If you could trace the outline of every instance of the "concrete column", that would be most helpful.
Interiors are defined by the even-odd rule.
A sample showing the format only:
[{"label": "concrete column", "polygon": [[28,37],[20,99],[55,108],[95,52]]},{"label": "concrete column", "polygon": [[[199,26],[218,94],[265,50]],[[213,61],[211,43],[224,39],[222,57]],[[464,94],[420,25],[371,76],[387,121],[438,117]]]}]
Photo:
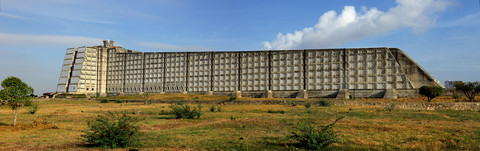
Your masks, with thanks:
[{"label": "concrete column", "polygon": [[241,98],[242,97],[241,92],[242,91],[233,91],[235,92],[231,95],[238,97],[236,98]]},{"label": "concrete column", "polygon": [[262,98],[273,98],[273,94],[272,90],[266,90],[266,91],[262,93]]},{"label": "concrete column", "polygon": [[336,97],[338,99],[350,99],[348,89],[340,89]]},{"label": "concrete column", "polygon": [[107,65],[108,49],[106,48],[102,48],[101,57],[101,70],[100,83],[100,87],[98,88],[96,88],[100,90],[100,96],[104,97],[107,96],[106,90],[107,78]]},{"label": "concrete column", "polygon": [[397,98],[397,94],[396,89],[386,89],[385,91],[384,98]]},{"label": "concrete column", "polygon": [[308,99],[308,91],[306,90],[299,90],[297,95],[296,98],[304,99]]}]

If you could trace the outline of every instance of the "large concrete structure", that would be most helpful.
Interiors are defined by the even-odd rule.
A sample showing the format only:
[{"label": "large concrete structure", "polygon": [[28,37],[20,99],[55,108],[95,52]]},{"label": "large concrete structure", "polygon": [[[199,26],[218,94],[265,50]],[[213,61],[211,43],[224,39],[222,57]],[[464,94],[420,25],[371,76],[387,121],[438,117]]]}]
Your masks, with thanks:
[{"label": "large concrete structure", "polygon": [[296,97],[300,98],[317,97],[337,97],[341,98],[358,97],[384,97],[388,98],[416,96],[416,89],[425,85],[441,86],[441,84],[430,75],[406,54],[398,48],[363,48],[329,49],[287,50],[257,51],[228,51],[206,52],[142,52],[124,49],[113,45],[113,41],[104,41],[104,45],[91,47],[68,48],[66,54],[58,85],[57,92],[98,95],[117,95],[143,93],[196,93],[234,95],[254,97]]}]

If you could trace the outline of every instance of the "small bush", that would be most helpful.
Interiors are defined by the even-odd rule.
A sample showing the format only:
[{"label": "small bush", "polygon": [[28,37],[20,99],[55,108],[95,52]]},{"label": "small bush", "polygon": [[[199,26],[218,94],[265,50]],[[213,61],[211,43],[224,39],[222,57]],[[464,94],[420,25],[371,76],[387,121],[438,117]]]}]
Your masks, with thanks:
[{"label": "small bush", "polygon": [[220,106],[218,106],[217,109],[218,112],[221,112],[222,111],[222,107]]},{"label": "small bush", "polygon": [[333,129],[336,123],[340,120],[344,118],[345,117],[341,117],[337,119],[333,122],[333,123],[326,126],[321,129],[319,129],[312,123],[299,123],[297,128],[299,132],[292,132],[290,136],[287,136],[287,138],[292,139],[299,141],[300,148],[301,147],[302,147],[310,149],[318,149],[316,150],[324,149],[331,144],[339,141],[335,132]]},{"label": "small bush", "polygon": [[145,105],[149,105],[153,103],[153,100],[145,100],[144,103]]},{"label": "small bush", "polygon": [[281,110],[268,110],[267,113],[276,113],[285,114],[285,111]]},{"label": "small bush", "polygon": [[32,105],[32,101],[31,100],[27,100],[26,102],[25,100],[24,106],[31,106]]},{"label": "small bush", "polygon": [[421,88],[420,86],[419,93],[422,95],[426,96],[428,100],[428,102],[431,102],[431,100],[438,96],[441,96],[443,93],[443,88],[439,86],[422,86]]},{"label": "small bush", "polygon": [[100,99],[100,103],[108,103],[110,101],[104,98],[102,99]]},{"label": "small bush", "polygon": [[190,105],[184,104],[186,105],[171,105],[170,107],[175,115],[176,115],[176,118],[192,119],[196,117],[198,118],[200,117],[202,113],[201,112],[201,105],[198,106],[198,108],[194,107],[191,107]]},{"label": "small bush", "polygon": [[321,106],[327,107],[332,105],[332,101],[328,100],[320,100],[319,103],[320,107]]},{"label": "small bush", "polygon": [[211,105],[210,110],[211,112],[215,112],[216,109],[214,105]]},{"label": "small bush", "polygon": [[230,96],[230,101],[233,101],[237,99],[237,96]]},{"label": "small bush", "polygon": [[452,97],[454,99],[455,99],[456,102],[458,102],[458,99],[462,97],[458,94],[456,93],[454,93]]},{"label": "small bush", "polygon": [[390,105],[385,106],[385,108],[387,111],[391,111],[390,112],[395,110],[395,103],[391,103]]},{"label": "small bush", "polygon": [[291,106],[296,106],[297,105],[296,102],[291,102],[291,104],[290,102]]},{"label": "small bush", "polygon": [[113,148],[122,147],[135,146],[140,145],[140,136],[139,127],[136,125],[138,120],[136,118],[127,116],[123,114],[119,116],[109,112],[107,116],[103,116],[99,115],[97,119],[92,121],[88,121],[88,130],[86,130],[84,135],[82,135],[82,140],[90,144],[107,148]]},{"label": "small bush", "polygon": [[124,101],[120,100],[115,100],[115,103],[124,103]]},{"label": "small bush", "polygon": [[31,104],[29,108],[27,108],[28,112],[31,114],[35,114],[38,109],[38,105],[36,104]]},{"label": "small bush", "polygon": [[305,106],[307,109],[311,107],[312,103],[310,102],[306,102],[304,106]]}]

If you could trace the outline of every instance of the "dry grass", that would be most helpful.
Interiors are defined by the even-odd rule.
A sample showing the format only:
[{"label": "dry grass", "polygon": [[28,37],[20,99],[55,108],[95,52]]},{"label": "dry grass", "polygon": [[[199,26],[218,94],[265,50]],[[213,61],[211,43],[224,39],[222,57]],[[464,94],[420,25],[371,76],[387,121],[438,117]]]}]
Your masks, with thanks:
[{"label": "dry grass", "polygon": [[[80,139],[83,132],[87,127],[87,121],[107,112],[123,113],[141,118],[139,125],[141,130],[144,134],[143,149],[150,150],[285,150],[294,147],[295,141],[284,139],[295,127],[296,123],[302,121],[310,121],[319,126],[325,125],[330,123],[340,116],[346,116],[346,118],[338,122],[335,129],[343,141],[333,144],[331,149],[342,150],[475,150],[480,148],[480,112],[464,111],[445,111],[401,110],[387,111],[383,108],[370,107],[342,106],[321,107],[315,106],[309,109],[299,105],[295,106],[287,105],[222,105],[222,112],[210,112],[207,104],[203,105],[204,115],[199,119],[173,119],[171,115],[159,115],[161,110],[169,111],[168,104],[157,104],[145,105],[141,103],[101,103],[87,100],[73,101],[59,100],[61,101],[36,101],[39,105],[39,109],[35,115],[28,114],[26,108],[21,109],[19,116],[19,126],[14,128],[11,126],[12,118],[12,111],[4,107],[0,109],[0,150],[60,150],[89,149],[98,150],[102,148],[93,148],[83,145]],[[170,97],[184,97],[188,98],[197,97],[197,95],[183,95],[151,96],[160,99]],[[276,114],[268,113],[269,110],[283,110],[286,114]]]}]

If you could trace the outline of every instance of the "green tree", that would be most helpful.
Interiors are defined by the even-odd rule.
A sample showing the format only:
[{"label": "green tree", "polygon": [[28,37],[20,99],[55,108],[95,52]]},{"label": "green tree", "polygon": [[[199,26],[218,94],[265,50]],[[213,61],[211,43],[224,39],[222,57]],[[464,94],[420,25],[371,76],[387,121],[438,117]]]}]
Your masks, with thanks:
[{"label": "green tree", "polygon": [[13,76],[7,78],[2,81],[1,85],[3,88],[0,92],[0,99],[5,100],[7,101],[6,105],[10,107],[13,110],[14,114],[13,126],[15,127],[16,125],[17,117],[19,108],[23,106],[26,102],[30,101],[30,96],[33,92],[34,90],[29,86],[18,78]]},{"label": "green tree", "polygon": [[476,81],[477,82],[472,82],[462,83],[464,82],[455,83],[455,86],[456,90],[462,91],[469,100],[473,102],[474,100],[475,102],[475,97],[479,92],[480,94],[480,82]]},{"label": "green tree", "polygon": [[426,96],[428,98],[428,102],[431,102],[431,100],[438,96],[442,95],[443,93],[443,88],[439,86],[422,86],[421,88],[420,86],[419,93],[422,95]]}]

